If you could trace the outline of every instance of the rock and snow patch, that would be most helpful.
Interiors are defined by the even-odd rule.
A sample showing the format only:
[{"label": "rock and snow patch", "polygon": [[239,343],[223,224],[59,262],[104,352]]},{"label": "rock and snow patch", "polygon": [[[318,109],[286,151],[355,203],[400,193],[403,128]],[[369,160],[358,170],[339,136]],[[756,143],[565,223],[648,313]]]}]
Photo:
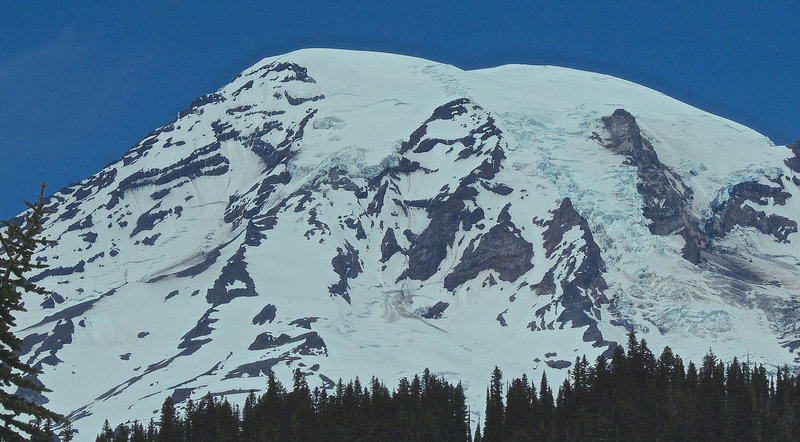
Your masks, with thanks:
[{"label": "rock and snow patch", "polygon": [[39,251],[36,258],[51,266],[30,279],[56,293],[47,299],[25,297],[27,312],[19,312],[17,332],[25,338],[24,358],[42,367],[50,408],[69,414],[82,434],[94,434],[104,421],[147,420],[169,394],[181,405],[210,391],[241,403],[245,396],[232,393],[264,388],[263,376],[272,371],[288,385],[294,367],[312,367],[311,385],[332,389],[333,379],[376,376],[389,383],[429,367],[463,383],[474,409],[481,409],[488,375],[496,363],[511,377],[545,370],[555,386],[577,356],[607,354],[634,329],[655,349],[665,345],[696,362],[710,347],[725,360],[749,351],[751,360],[770,365],[797,364],[800,279],[796,224],[800,217],[798,144],[777,148],[755,132],[642,87],[607,76],[555,67],[509,66],[467,72],[415,58],[353,51],[306,50],[263,60],[214,93],[204,95],[100,172],[51,196],[48,204],[59,211],[47,219],[45,233],[59,244]]}]

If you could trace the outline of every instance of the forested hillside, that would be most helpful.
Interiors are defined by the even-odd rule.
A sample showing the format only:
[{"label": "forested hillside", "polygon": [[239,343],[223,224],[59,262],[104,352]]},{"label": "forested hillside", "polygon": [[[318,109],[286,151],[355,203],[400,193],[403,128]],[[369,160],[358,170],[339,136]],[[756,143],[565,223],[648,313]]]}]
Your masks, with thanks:
[{"label": "forested hillside", "polygon": [[110,427],[108,421],[97,437],[97,442],[216,441],[355,440],[459,441],[600,440],[795,440],[800,439],[800,381],[784,367],[771,375],[763,365],[755,366],[735,360],[726,365],[709,350],[699,367],[692,362],[687,364],[667,346],[657,358],[645,342],[630,334],[626,351],[618,346],[610,360],[601,356],[591,365],[585,357],[576,359],[568,378],[554,391],[544,372],[539,382],[530,381],[525,374],[507,383],[498,367],[491,374],[486,403],[477,422],[465,403],[464,389],[426,371],[410,380],[403,377],[392,391],[374,377],[364,386],[358,378],[345,384],[340,380],[332,389],[317,388],[310,390],[300,369],[295,370],[292,388],[288,390],[272,375],[268,376],[266,392],[259,396],[251,391],[242,409],[209,394],[196,403],[190,400],[183,413],[177,411],[171,397],[165,398],[158,421]]}]

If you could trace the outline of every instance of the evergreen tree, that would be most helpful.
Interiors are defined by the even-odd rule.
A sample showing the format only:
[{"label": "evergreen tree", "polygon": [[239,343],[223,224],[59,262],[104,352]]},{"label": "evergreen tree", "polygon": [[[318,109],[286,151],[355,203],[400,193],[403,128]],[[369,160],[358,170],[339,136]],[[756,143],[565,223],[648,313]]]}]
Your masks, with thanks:
[{"label": "evergreen tree", "polygon": [[157,442],[159,433],[155,423],[153,419],[151,418],[148,424],[146,432],[146,442]]},{"label": "evergreen tree", "polygon": [[129,442],[130,431],[128,427],[124,425],[120,424],[115,429],[113,433],[113,442]]},{"label": "evergreen tree", "polygon": [[251,390],[246,399],[242,411],[242,440],[246,442],[253,442],[257,441],[256,405],[257,401],[254,391]]},{"label": "evergreen tree", "polygon": [[109,422],[106,418],[102,427],[100,434],[96,438],[95,442],[113,442],[113,431],[110,426]]},{"label": "evergreen tree", "polygon": [[453,419],[452,427],[455,440],[471,440],[470,434],[471,434],[469,410],[466,404],[466,397],[461,381],[452,389],[451,400],[451,419]]},{"label": "evergreen tree", "polygon": [[293,387],[292,392],[287,395],[287,406],[290,418],[290,433],[293,439],[300,440],[308,440],[310,435],[309,430],[314,417],[314,411],[311,399],[310,391],[304,375],[298,367],[293,374]]},{"label": "evergreen tree", "polygon": [[[44,264],[33,261],[33,255],[37,248],[52,243],[42,236],[43,222],[44,216],[54,211],[45,208],[43,197],[45,187],[42,183],[37,203],[33,204],[25,202],[29,209],[25,215],[23,224],[19,225],[3,220],[2,224],[5,229],[0,235],[0,386],[0,403],[4,411],[0,411],[0,441],[25,440],[32,436],[42,436],[42,431],[23,419],[30,418],[41,420],[50,419],[59,423],[66,420],[61,416],[17,393],[30,392],[37,394],[50,391],[36,379],[39,370],[21,361],[19,355],[23,342],[11,330],[15,325],[15,312],[25,311],[21,297],[25,292],[46,295],[50,294],[45,289],[27,281],[27,276],[31,270],[46,268]],[[6,391],[12,387],[17,391]]]},{"label": "evergreen tree", "polygon": [[131,432],[130,442],[147,442],[145,430],[142,424],[138,421],[134,421]]},{"label": "evergreen tree", "polygon": [[503,435],[504,417],[505,407],[504,407],[502,391],[502,372],[496,365],[491,376],[490,386],[487,390],[485,417],[483,433],[483,439],[486,441],[495,441],[502,440]]},{"label": "evergreen tree", "polygon": [[174,407],[174,404],[171,396],[167,396],[162,406],[161,410],[158,440],[160,442],[174,442],[182,440],[182,434],[181,423]]},{"label": "evergreen tree", "polygon": [[514,440],[526,440],[532,438],[527,428],[531,413],[531,389],[526,376],[513,379],[508,388],[506,394],[505,434],[507,439]]},{"label": "evergreen tree", "polygon": [[[62,428],[59,434],[60,438],[61,438],[61,442],[69,442],[73,440],[74,436],[74,430],[71,423],[67,422]],[[140,441],[131,441],[134,442],[142,442]]]}]

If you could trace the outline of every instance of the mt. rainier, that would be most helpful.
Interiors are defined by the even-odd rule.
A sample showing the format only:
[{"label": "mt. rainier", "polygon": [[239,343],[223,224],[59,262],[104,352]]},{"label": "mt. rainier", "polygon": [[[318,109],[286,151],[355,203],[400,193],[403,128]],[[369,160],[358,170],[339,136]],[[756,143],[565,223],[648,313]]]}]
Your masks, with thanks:
[{"label": "mt. rainier", "polygon": [[557,67],[512,65],[472,71],[410,57],[377,53],[314,49],[263,59],[217,92],[203,96],[98,173],[52,195],[47,203],[58,211],[47,220],[45,234],[58,242],[36,256],[51,267],[30,279],[55,292],[50,298],[28,297],[15,333],[25,339],[25,359],[43,369],[49,408],[68,414],[82,434],[94,434],[104,420],[150,419],[168,394],[180,404],[209,392],[241,403],[251,389],[264,390],[266,372],[274,371],[285,382],[299,366],[312,386],[331,387],[338,378],[377,376],[390,383],[428,368],[452,380],[462,380],[475,409],[479,409],[490,370],[495,364],[512,376],[546,373],[557,382],[577,356],[608,354],[633,329],[655,349],[665,345],[696,362],[710,347],[723,359],[746,355],[761,364],[798,366],[800,341],[800,236],[800,144],[780,147],[750,129],[618,78]]}]

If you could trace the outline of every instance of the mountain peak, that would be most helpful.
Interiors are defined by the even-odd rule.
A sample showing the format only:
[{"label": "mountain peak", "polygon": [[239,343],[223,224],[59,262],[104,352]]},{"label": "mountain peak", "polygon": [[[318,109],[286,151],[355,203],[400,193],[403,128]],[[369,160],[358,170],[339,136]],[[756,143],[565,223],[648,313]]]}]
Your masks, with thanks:
[{"label": "mountain peak", "polygon": [[31,279],[55,293],[47,299],[26,298],[27,311],[17,319],[29,362],[41,367],[53,409],[66,411],[81,429],[92,432],[106,419],[147,418],[168,394],[179,404],[210,391],[240,402],[270,371],[287,380],[298,367],[311,384],[329,389],[336,378],[409,376],[427,367],[465,383],[471,402],[481,404],[485,378],[494,364],[516,373],[549,369],[548,377],[560,377],[576,356],[609,355],[629,330],[696,360],[711,346],[724,359],[758,348],[751,358],[771,365],[796,361],[796,318],[798,190],[792,151],[775,147],[760,134],[622,79],[564,68],[517,65],[471,71],[411,57],[355,51],[310,49],[262,60],[217,91],[203,96],[95,175],[53,194],[48,205],[59,210],[46,221],[46,234],[59,243],[36,254],[51,267]]}]

